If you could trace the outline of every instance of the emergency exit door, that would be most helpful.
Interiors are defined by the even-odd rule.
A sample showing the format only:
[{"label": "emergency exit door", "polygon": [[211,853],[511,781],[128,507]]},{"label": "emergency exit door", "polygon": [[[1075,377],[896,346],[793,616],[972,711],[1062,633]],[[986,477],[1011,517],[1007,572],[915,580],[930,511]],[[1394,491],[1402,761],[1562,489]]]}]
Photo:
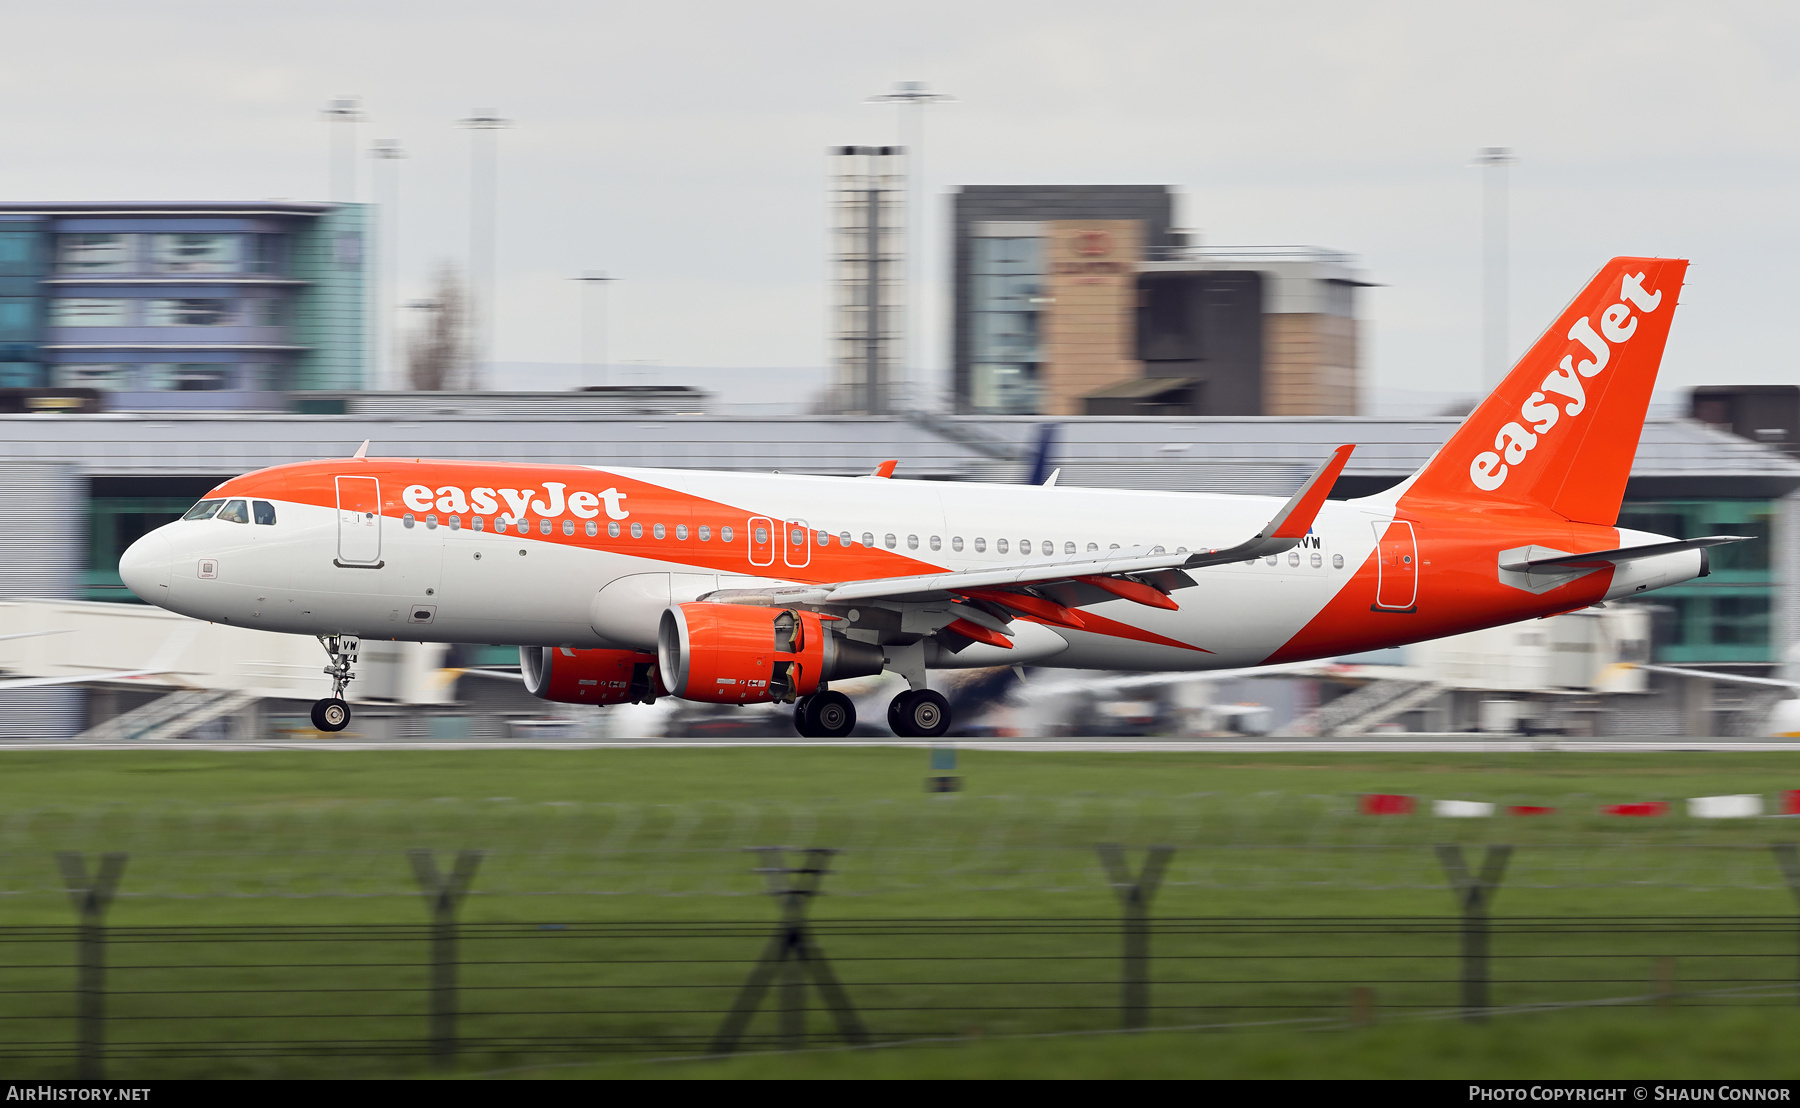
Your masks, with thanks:
[{"label": "emergency exit door", "polygon": [[337,563],[341,566],[375,566],[381,563],[381,504],[378,478],[357,476],[338,476],[335,481],[338,506],[338,548]]},{"label": "emergency exit door", "polygon": [[774,543],[778,537],[775,533],[775,525],[769,517],[753,517],[748,521],[747,532],[749,559],[752,566],[771,566],[774,561]]},{"label": "emergency exit door", "polygon": [[1415,534],[1411,522],[1397,521],[1374,524],[1378,540],[1378,583],[1375,609],[1408,612],[1416,606],[1418,563]]}]

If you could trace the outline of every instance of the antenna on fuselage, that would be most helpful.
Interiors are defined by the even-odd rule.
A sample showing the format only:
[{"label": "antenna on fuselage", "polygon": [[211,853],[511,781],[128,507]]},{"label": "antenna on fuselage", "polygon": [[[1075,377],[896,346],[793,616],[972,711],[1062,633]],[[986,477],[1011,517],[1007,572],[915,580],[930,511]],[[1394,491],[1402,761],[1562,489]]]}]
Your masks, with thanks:
[{"label": "antenna on fuselage", "polygon": [[353,456],[353,459],[365,459],[367,451],[370,445],[371,440],[365,439]]}]

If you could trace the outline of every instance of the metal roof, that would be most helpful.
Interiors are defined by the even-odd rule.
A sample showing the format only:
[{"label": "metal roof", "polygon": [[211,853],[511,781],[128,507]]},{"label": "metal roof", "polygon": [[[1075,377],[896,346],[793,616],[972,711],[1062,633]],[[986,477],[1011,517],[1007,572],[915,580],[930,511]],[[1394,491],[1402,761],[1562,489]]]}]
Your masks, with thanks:
[{"label": "metal roof", "polygon": [[[847,474],[866,473],[885,458],[900,460],[899,477],[1016,482],[1026,472],[1042,423],[1058,424],[1051,464],[1063,468],[1059,483],[1079,486],[1286,494],[1339,443],[1358,444],[1339,490],[1360,493],[1386,486],[1417,469],[1460,423],[1459,418],[1183,417],[982,418],[941,416],[744,418],[685,416],[569,418],[566,413],[526,415],[513,408],[504,417],[466,412],[381,417],[230,413],[54,414],[0,416],[0,464],[59,463],[82,475],[234,474],[277,464],[350,454],[367,438],[373,455]],[[1800,487],[1800,463],[1776,450],[1682,418],[1646,422],[1628,494],[1639,497],[1779,497]]]}]

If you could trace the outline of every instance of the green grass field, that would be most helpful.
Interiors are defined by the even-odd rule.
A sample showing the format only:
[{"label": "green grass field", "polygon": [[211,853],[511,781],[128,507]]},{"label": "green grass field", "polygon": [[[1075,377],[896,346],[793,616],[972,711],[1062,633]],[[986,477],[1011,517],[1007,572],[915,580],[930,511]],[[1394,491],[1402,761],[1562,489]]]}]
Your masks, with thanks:
[{"label": "green grass field", "polygon": [[[1262,755],[960,752],[961,794],[927,795],[923,750],[823,749],[17,753],[0,760],[0,925],[12,929],[0,970],[0,1076],[55,1076],[72,1072],[71,909],[53,856],[59,850],[130,853],[110,924],[112,1075],[393,1075],[431,1072],[417,1054],[372,1054],[373,1042],[415,1048],[424,1033],[426,912],[405,853],[415,847],[486,852],[464,906],[463,1035],[478,1042],[456,1071],[650,1076],[915,1074],[1440,1076],[1603,1073],[1786,1074],[1778,1029],[1792,1030],[1795,907],[1768,844],[1800,837],[1789,820],[1696,821],[1683,814],[1685,797],[1800,788],[1800,754]],[[956,1037],[956,1045],[756,1057],[719,1064],[627,1062],[610,1051],[686,1054],[708,1037],[776,917],[747,846],[840,847],[813,911],[825,949],[878,1039]],[[1490,842],[1517,848],[1495,903],[1495,1004],[1554,1003],[1646,994],[1665,963],[1680,980],[1678,1006],[1506,1015],[1481,1028],[1422,1017],[1456,1008],[1459,935],[1435,844],[1460,843],[1473,862]],[[1156,1022],[1232,1029],[1117,1037],[1118,905],[1093,852],[1098,842],[1177,848],[1154,905]],[[1354,799],[1365,791],[1551,806],[1555,815],[1468,820],[1360,816]],[[1645,931],[1629,921],[1644,917],[1768,917],[1756,932],[1706,935],[1704,925]],[[1372,988],[1380,1024],[1342,1031],[1352,988]],[[1313,932],[1216,922],[1306,917],[1366,921]],[[1651,820],[1600,816],[1600,804],[1670,800],[1672,814]],[[319,1042],[311,1057],[278,1057],[255,1043]],[[1563,933],[1526,919],[1623,919]],[[1017,933],[932,920],[1036,920]],[[1315,1020],[1304,1029],[1249,1029],[1269,1018]],[[1754,998],[1705,995],[1748,981],[1761,983]],[[828,1022],[815,1010],[811,1040],[829,1043]],[[776,1026],[766,1011],[751,1026],[759,1042]]]}]

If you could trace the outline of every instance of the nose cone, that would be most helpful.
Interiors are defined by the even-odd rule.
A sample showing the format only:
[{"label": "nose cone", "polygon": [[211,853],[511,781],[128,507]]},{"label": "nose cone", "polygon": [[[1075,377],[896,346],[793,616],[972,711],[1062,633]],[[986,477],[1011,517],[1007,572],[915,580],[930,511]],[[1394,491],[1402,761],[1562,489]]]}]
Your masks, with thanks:
[{"label": "nose cone", "polygon": [[119,570],[122,581],[134,594],[147,603],[161,605],[167,601],[173,554],[169,539],[158,529],[145,535],[132,544],[121,556]]}]

